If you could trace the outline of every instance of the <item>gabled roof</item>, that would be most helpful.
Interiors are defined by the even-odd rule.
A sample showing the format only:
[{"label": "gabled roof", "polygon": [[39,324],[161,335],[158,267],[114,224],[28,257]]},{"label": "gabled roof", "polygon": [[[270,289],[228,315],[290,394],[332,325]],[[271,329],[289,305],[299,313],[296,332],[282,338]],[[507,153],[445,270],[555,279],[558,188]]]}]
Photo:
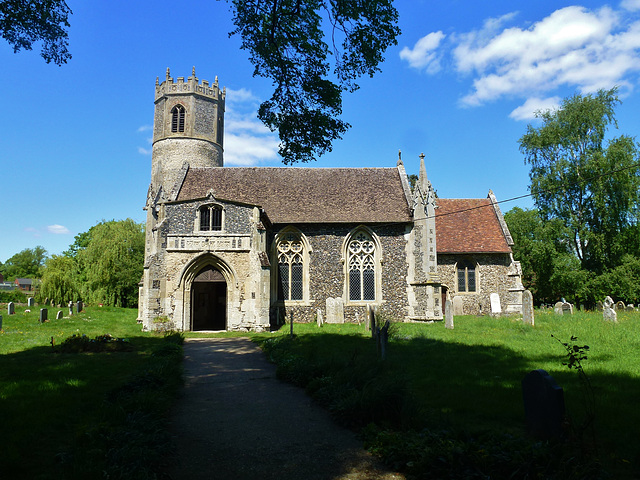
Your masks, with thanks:
[{"label": "gabled roof", "polygon": [[500,211],[490,198],[482,199],[445,199],[437,198],[436,203],[437,207],[435,211],[436,231],[436,243],[437,253],[510,253],[510,235],[506,229],[506,224],[502,225]]},{"label": "gabled roof", "polygon": [[273,224],[302,223],[402,223],[412,221],[411,212],[397,168],[308,168],[264,167],[213,167],[209,168],[189,168],[176,199],[177,202],[205,198],[211,189],[216,199],[243,203],[262,207]]}]

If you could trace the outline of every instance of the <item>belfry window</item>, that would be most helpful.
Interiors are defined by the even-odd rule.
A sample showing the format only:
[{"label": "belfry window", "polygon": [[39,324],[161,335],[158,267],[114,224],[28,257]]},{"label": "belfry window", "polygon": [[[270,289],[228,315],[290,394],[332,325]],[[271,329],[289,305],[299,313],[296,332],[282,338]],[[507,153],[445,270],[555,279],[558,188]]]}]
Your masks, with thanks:
[{"label": "belfry window", "polygon": [[185,109],[182,105],[178,105],[174,106],[171,112],[172,119],[171,128],[172,133],[181,132],[185,132]]},{"label": "belfry window", "polygon": [[458,283],[458,292],[476,292],[476,277],[475,266],[471,261],[466,260],[458,263],[457,271]]},{"label": "belfry window", "polygon": [[218,206],[212,205],[208,205],[200,208],[199,212],[200,220],[200,231],[222,231],[222,216],[223,210]]},{"label": "belfry window", "polygon": [[278,296],[279,300],[303,300],[304,290],[304,253],[303,244],[299,234],[295,232],[287,232],[279,240],[277,245],[278,263]]},{"label": "belfry window", "polygon": [[366,233],[361,231],[351,238],[348,244],[348,284],[349,300],[354,301],[376,301],[376,249],[375,244],[371,236]]}]

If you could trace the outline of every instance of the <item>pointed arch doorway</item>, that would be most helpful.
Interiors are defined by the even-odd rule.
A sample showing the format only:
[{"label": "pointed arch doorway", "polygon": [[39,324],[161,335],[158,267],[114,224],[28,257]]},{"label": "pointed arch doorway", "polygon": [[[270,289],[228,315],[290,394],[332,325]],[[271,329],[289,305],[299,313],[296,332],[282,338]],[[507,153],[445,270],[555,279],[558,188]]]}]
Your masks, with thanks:
[{"label": "pointed arch doorway", "polygon": [[199,271],[192,283],[191,293],[192,317],[192,331],[205,330],[226,330],[227,285],[224,277],[221,272],[217,270],[212,266],[206,266]]}]

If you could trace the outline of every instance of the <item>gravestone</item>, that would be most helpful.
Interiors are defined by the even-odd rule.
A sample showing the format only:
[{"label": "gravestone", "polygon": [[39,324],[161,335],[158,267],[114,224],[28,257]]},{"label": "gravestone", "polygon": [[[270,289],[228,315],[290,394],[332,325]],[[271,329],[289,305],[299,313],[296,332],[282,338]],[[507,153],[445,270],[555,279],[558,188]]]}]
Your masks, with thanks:
[{"label": "gravestone", "polygon": [[42,323],[48,320],[48,309],[46,308],[41,308],[40,311],[39,319],[40,323]]},{"label": "gravestone", "polygon": [[74,306],[72,301],[69,301],[68,306],[69,310],[69,314],[70,316],[73,315],[73,308]]},{"label": "gravestone", "polygon": [[626,306],[623,301],[618,301],[615,305],[615,309],[616,311],[620,311],[624,310]]},{"label": "gravestone", "polygon": [[563,315],[572,315],[573,313],[573,306],[572,304],[568,302],[564,302],[562,305],[562,309]]},{"label": "gravestone", "polygon": [[35,301],[34,297],[29,297],[28,300],[28,307],[32,307],[35,306]]},{"label": "gravestone", "polygon": [[317,322],[317,326],[322,328],[323,322],[322,310],[319,308],[318,307],[316,316]]},{"label": "gravestone", "polygon": [[453,315],[455,316],[459,316],[464,314],[463,304],[463,300],[461,296],[455,296],[452,303],[453,305]]},{"label": "gravestone", "polygon": [[559,315],[563,315],[563,308],[564,302],[557,302],[554,306],[554,314]]},{"label": "gravestone", "polygon": [[9,302],[8,305],[8,315],[12,315],[15,314],[15,307],[14,302]]},{"label": "gravestone", "polygon": [[77,313],[80,313],[83,309],[83,302],[79,300],[78,300],[76,304],[76,309]]},{"label": "gravestone", "polygon": [[0,315],[0,331],[2,331],[2,323],[3,319],[2,315]]},{"label": "gravestone", "polygon": [[632,304],[628,304],[625,309],[625,311],[635,311],[634,305]]},{"label": "gravestone", "polygon": [[538,439],[543,440],[558,438],[562,435],[562,426],[565,414],[565,410],[563,390],[545,370],[539,369],[528,373],[522,381],[522,387],[526,424],[528,433]]},{"label": "gravestone", "polygon": [[59,320],[63,318],[63,311],[61,310],[59,310],[56,315],[56,320]]},{"label": "gravestone", "polygon": [[523,320],[524,324],[534,326],[534,311],[533,298],[532,293],[528,290],[523,291]]},{"label": "gravestone", "polygon": [[452,302],[449,296],[448,294],[445,303],[445,328],[450,329],[454,329],[454,320],[453,307]]},{"label": "gravestone", "polygon": [[342,298],[338,297],[335,298],[329,297],[326,300],[326,312],[327,314],[326,323],[338,323],[342,324],[345,322],[344,315],[344,306]]},{"label": "gravestone", "polygon": [[502,313],[499,294],[497,293],[491,293],[490,295],[491,313],[492,316],[500,315]]},{"label": "gravestone", "polygon": [[610,296],[607,296],[603,303],[603,319],[610,322],[617,323],[617,313],[614,308],[615,304]]},{"label": "gravestone", "polygon": [[596,306],[597,310],[601,312],[603,311],[604,305],[602,301],[597,301]]}]

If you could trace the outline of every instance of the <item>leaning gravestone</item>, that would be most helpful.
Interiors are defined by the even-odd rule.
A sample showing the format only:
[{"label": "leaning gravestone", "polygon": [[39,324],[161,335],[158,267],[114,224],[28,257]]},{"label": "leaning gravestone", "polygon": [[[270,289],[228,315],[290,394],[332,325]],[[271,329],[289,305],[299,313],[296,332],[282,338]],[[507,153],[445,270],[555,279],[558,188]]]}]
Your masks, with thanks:
[{"label": "leaning gravestone", "polygon": [[63,314],[62,310],[59,310],[56,315],[56,320],[59,320],[63,318]]},{"label": "leaning gravestone", "polygon": [[326,323],[338,323],[342,324],[345,322],[344,315],[344,306],[342,298],[338,297],[334,298],[329,297],[326,301],[326,312],[327,316]]},{"label": "leaning gravestone", "polygon": [[34,297],[29,297],[28,300],[28,307],[32,307],[35,306],[35,301]]},{"label": "leaning gravestone", "polygon": [[625,309],[625,311],[635,311],[635,308],[633,304],[628,304]]},{"label": "leaning gravestone", "polygon": [[492,316],[500,315],[502,313],[499,294],[497,293],[491,293],[490,295],[491,313]]},{"label": "leaning gravestone", "polygon": [[452,302],[448,294],[445,303],[445,328],[450,329],[454,329],[454,322],[453,307]]},{"label": "leaning gravestone", "polygon": [[534,311],[533,298],[532,293],[528,290],[524,290],[523,295],[523,302],[522,306],[523,310],[523,320],[524,324],[534,326]]},{"label": "leaning gravestone", "polygon": [[8,315],[12,315],[15,314],[15,307],[14,302],[9,302],[8,305]]},{"label": "leaning gravestone", "polygon": [[42,323],[48,320],[48,309],[46,308],[41,308],[40,311],[39,319],[40,323]]},{"label": "leaning gravestone", "polygon": [[617,313],[614,308],[614,303],[611,297],[607,296],[603,303],[603,319],[610,322],[617,323]]},{"label": "leaning gravestone", "polygon": [[557,302],[554,306],[554,314],[561,315],[563,315],[563,308],[564,302]]},{"label": "leaning gravestone", "polygon": [[564,315],[572,315],[573,313],[573,306],[572,304],[568,302],[564,302],[562,305],[563,316]]},{"label": "leaning gravestone", "polygon": [[528,373],[522,381],[522,388],[527,431],[536,438],[543,440],[558,438],[562,435],[562,428],[565,412],[563,389],[557,385],[554,379],[543,368]]},{"label": "leaning gravestone", "polygon": [[460,296],[455,296],[452,301],[453,307],[453,315],[456,316],[460,316],[464,314],[463,301],[462,297]]}]

